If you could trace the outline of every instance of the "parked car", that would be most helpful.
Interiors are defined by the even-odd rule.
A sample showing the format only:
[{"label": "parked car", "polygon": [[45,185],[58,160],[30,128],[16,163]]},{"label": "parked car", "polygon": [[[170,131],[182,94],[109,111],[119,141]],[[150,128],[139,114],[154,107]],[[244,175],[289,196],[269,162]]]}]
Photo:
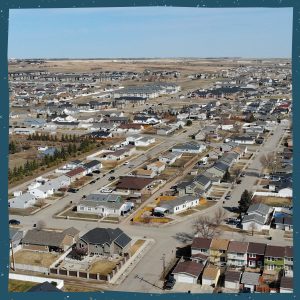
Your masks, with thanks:
[{"label": "parked car", "polygon": [[109,171],[109,174],[111,174],[115,172],[115,170],[113,169]]},{"label": "parked car", "polygon": [[69,187],[68,192],[73,193],[79,192],[77,191],[80,189],[71,188],[70,189]]},{"label": "parked car", "polygon": [[176,279],[172,277],[168,279],[165,284],[165,289],[170,290],[173,288],[176,282]]},{"label": "parked car", "polygon": [[98,174],[100,174],[100,170],[97,170],[93,171],[93,173]]},{"label": "parked car", "polygon": [[228,193],[225,197],[226,200],[230,200],[231,199],[231,195],[229,194]]},{"label": "parked car", "polygon": [[9,225],[20,225],[20,221],[19,221],[15,219],[10,219],[9,221]]},{"label": "parked car", "polygon": [[130,163],[127,161],[122,164],[124,165],[128,165]]},{"label": "parked car", "polygon": [[85,175],[91,177],[94,175],[92,173],[88,173],[88,174]]},{"label": "parked car", "polygon": [[92,184],[96,183],[96,180],[92,180],[89,184]]},{"label": "parked car", "polygon": [[110,181],[112,181],[116,179],[114,178],[116,177],[112,176],[107,179]]},{"label": "parked car", "polygon": [[152,214],[152,216],[160,217],[164,217],[165,216],[164,213],[160,212],[155,212],[155,210]]},{"label": "parked car", "polygon": [[237,184],[241,184],[241,180],[239,178],[236,182]]}]

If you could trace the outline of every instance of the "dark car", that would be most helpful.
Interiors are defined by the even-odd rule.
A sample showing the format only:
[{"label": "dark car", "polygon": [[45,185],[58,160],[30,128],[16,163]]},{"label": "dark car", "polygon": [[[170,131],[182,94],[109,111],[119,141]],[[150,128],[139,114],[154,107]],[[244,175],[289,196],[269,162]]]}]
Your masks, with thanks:
[{"label": "dark car", "polygon": [[237,184],[241,184],[241,180],[240,179],[236,181]]},{"label": "dark car", "polygon": [[92,173],[88,173],[88,174],[85,175],[91,177],[94,175]]},{"label": "dark car", "polygon": [[110,181],[112,181],[116,179],[114,178],[116,177],[112,176],[107,179]]},{"label": "dark car", "polygon": [[96,180],[92,180],[89,184],[92,184],[96,183]]},{"label": "dark car", "polygon": [[170,278],[165,284],[165,289],[170,290],[173,288],[176,282],[176,279],[174,278]]},{"label": "dark car", "polygon": [[109,171],[109,174],[111,174],[115,172],[115,170],[113,169]]},{"label": "dark car", "polygon": [[155,210],[152,214],[152,216],[160,217],[164,217],[164,213],[160,212],[155,212]]},{"label": "dark car", "polygon": [[68,192],[73,193],[79,192],[78,191],[78,189],[70,188],[69,187]]},{"label": "dark car", "polygon": [[100,174],[100,170],[94,170],[93,173],[98,174]]},{"label": "dark car", "polygon": [[10,221],[9,219],[9,224],[12,225],[20,225],[20,221],[19,221],[15,219],[11,219]]}]

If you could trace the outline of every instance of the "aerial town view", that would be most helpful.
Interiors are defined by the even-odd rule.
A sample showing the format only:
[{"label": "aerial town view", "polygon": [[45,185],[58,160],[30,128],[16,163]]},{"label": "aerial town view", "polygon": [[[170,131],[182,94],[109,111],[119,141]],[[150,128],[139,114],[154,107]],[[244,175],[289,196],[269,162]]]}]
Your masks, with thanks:
[{"label": "aerial town view", "polygon": [[[73,292],[119,291],[153,293],[293,293],[293,203],[292,180],[293,152],[292,127],[292,73],[290,53],[280,55],[248,49],[253,55],[234,52],[231,56],[226,46],[219,45],[218,52],[189,52],[185,55],[171,52],[169,56],[155,52],[154,56],[133,47],[131,58],[119,47],[119,56],[106,54],[88,54],[84,57],[44,53],[23,56],[11,48],[16,46],[12,38],[9,62],[9,90],[10,94],[8,195],[10,256],[9,292],[38,292],[42,291]],[[55,21],[59,22],[62,17],[71,18],[71,14],[60,13]],[[284,14],[286,23],[291,31],[290,14]],[[124,43],[124,37],[115,36],[117,41]],[[198,47],[197,41],[184,47]],[[145,22],[152,17],[150,13],[145,15]],[[18,13],[11,20],[23,17]],[[292,49],[290,40],[287,48]]]}]

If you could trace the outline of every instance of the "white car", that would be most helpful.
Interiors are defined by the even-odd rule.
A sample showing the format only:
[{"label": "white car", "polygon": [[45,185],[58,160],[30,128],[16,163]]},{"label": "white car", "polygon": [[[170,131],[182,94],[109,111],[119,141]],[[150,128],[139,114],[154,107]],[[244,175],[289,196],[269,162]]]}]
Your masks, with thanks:
[{"label": "white car", "polygon": [[104,188],[100,190],[100,192],[105,193],[112,193],[112,190],[107,188]]},{"label": "white car", "polygon": [[124,165],[128,165],[130,163],[127,161],[122,164]]}]

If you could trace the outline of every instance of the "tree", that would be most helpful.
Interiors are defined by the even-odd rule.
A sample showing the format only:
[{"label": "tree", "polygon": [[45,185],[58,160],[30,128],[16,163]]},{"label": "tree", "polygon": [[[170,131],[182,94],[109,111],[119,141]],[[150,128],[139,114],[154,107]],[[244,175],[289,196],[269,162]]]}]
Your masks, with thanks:
[{"label": "tree", "polygon": [[192,124],[192,120],[187,120],[186,125],[187,126],[191,126]]},{"label": "tree", "polygon": [[248,209],[251,204],[252,195],[251,194],[248,190],[246,190],[242,193],[241,198],[239,202],[239,210],[241,213],[245,213]]},{"label": "tree", "polygon": [[231,182],[231,176],[228,170],[227,169],[223,177],[223,181],[226,182]]}]

